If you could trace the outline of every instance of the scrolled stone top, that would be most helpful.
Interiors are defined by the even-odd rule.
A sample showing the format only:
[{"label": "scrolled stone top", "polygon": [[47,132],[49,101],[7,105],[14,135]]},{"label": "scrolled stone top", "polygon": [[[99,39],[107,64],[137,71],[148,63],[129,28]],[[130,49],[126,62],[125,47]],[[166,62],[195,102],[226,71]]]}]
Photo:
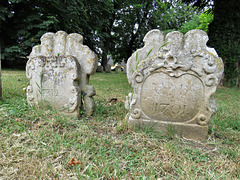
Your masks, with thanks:
[{"label": "scrolled stone top", "polygon": [[158,29],[154,29],[150,31],[149,31],[145,36],[143,40],[144,44],[146,45],[150,44],[149,45],[154,42],[154,43],[158,43],[159,42],[164,41],[164,33],[158,30]]},{"label": "scrolled stone top", "polygon": [[[195,29],[183,34],[181,32],[175,31],[168,33],[165,37],[164,33],[157,29],[153,29],[146,34],[143,40],[144,42],[144,47],[135,51],[132,55],[128,60],[127,65],[127,74],[128,80],[131,85],[132,81],[132,76],[141,70],[150,66],[154,66],[154,69],[161,68],[170,68],[174,70],[178,69],[185,72],[189,70],[194,71],[200,76],[204,70],[208,73],[212,72],[211,68],[215,67],[213,64],[217,65],[216,72],[214,72],[219,80],[221,75],[223,71],[223,64],[221,58],[219,58],[215,50],[212,48],[207,47],[208,36],[206,32],[199,30]],[[208,61],[213,61],[210,59],[215,59],[214,63],[210,65]],[[208,68],[206,67],[211,66]]]},{"label": "scrolled stone top", "polygon": [[63,31],[59,31],[56,33],[48,32],[43,35],[40,40],[41,40],[41,45],[37,45],[33,47],[32,51],[29,57],[30,59],[35,57],[44,56],[48,57],[55,56],[66,56],[70,55],[75,57],[81,66],[82,72],[85,74],[93,75],[96,71],[97,65],[98,60],[96,55],[88,46],[84,45],[83,44],[83,36],[79,34],[75,33],[69,34]]}]

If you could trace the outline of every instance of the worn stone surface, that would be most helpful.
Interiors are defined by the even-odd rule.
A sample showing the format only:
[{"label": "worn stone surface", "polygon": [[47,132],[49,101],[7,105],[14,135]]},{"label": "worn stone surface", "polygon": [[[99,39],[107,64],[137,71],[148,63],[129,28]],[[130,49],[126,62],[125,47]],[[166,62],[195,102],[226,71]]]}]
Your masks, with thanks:
[{"label": "worn stone surface", "polygon": [[[90,75],[94,74],[96,72],[97,64],[97,58],[93,51],[90,50],[87,46],[83,45],[83,37],[79,34],[74,33],[69,35],[63,31],[59,31],[56,33],[46,33],[41,38],[41,45],[34,46],[28,60],[26,67],[26,75],[30,80],[30,84],[27,89],[27,95],[28,103],[32,105],[38,104],[41,101],[45,101],[55,108],[65,113],[71,114],[76,117],[79,117],[79,107],[81,104],[81,94],[84,95],[91,93],[92,89],[88,87]],[[92,109],[85,109],[87,114],[92,114],[94,107],[94,102],[92,96],[88,96],[88,98],[92,98],[91,105]],[[85,103],[91,102],[88,100],[83,102],[85,107],[89,107]]]},{"label": "worn stone surface", "polygon": [[99,72],[101,72],[102,74],[103,70],[103,66],[98,66],[96,71]]},{"label": "worn stone surface", "polygon": [[97,95],[96,94],[94,87],[90,85],[86,85],[85,93],[86,92],[87,92],[83,97],[83,102],[84,108],[86,111],[86,115],[90,116],[91,115],[92,115],[95,109],[95,103],[93,99],[93,96]]},{"label": "worn stone surface", "polygon": [[55,108],[65,113],[68,113],[74,116],[79,117],[79,110],[81,95],[81,90],[79,86],[80,74],[80,67],[76,59],[72,56],[68,56],[51,57],[41,56],[39,57],[31,58],[27,64],[27,76],[30,80],[30,84],[27,89],[27,99],[29,104],[33,105],[37,104],[41,101],[46,101],[50,105]]},{"label": "worn stone surface", "polygon": [[126,68],[126,64],[124,64],[123,67],[123,73],[126,74],[127,73]]},{"label": "worn stone surface", "polygon": [[107,64],[105,67],[105,72],[107,73],[111,73],[111,65]]},{"label": "worn stone surface", "polygon": [[206,46],[208,40],[208,36],[204,31],[198,30],[194,30],[190,31],[184,35],[176,31],[169,33],[165,36],[160,30],[152,30],[145,35],[144,42],[145,44],[143,48],[139,49],[128,59],[127,68],[127,73],[128,81],[134,89],[134,94],[130,93],[126,101],[126,107],[129,111],[128,119],[130,125],[141,124],[154,124],[154,128],[162,131],[167,132],[170,126],[179,134],[186,138],[198,140],[203,140],[207,138],[208,126],[209,121],[212,114],[216,109],[215,101],[211,97],[215,91],[223,72],[223,62],[218,56],[215,50]]},{"label": "worn stone surface", "polygon": [[118,74],[120,70],[121,72],[122,70],[121,66],[116,66],[115,69],[115,73]]}]

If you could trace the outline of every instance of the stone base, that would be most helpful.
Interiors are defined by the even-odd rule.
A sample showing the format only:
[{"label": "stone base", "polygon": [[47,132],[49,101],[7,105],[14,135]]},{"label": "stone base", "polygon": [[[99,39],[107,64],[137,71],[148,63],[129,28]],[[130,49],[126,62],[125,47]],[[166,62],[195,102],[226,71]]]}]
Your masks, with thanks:
[{"label": "stone base", "polygon": [[154,130],[164,135],[172,134],[171,133],[187,139],[190,139],[199,141],[203,141],[207,139],[208,130],[208,126],[202,126],[195,124],[190,124],[176,123],[170,122],[172,123],[165,122],[161,122],[152,120],[138,119],[129,119],[128,121],[129,127],[142,126],[140,127],[145,126],[150,127]]},{"label": "stone base", "polygon": [[53,110],[59,112],[59,114],[61,114],[67,116],[71,116],[71,117],[80,119],[80,105],[77,105],[77,106],[74,111],[70,112],[67,111],[67,109],[64,110],[60,108],[60,109],[55,107],[49,102],[45,100],[40,101],[39,103],[31,105],[34,106],[38,106],[36,107],[40,106],[41,108],[42,109],[46,111],[49,110]]}]

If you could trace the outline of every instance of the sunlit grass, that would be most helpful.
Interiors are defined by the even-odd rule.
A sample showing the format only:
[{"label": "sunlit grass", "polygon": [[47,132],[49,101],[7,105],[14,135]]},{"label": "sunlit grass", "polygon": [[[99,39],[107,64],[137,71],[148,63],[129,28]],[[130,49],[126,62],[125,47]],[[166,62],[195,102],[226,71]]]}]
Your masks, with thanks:
[{"label": "sunlit grass", "polygon": [[[124,118],[127,113],[124,107],[125,96],[132,91],[125,74],[113,74],[98,73],[92,76],[90,82],[96,89],[97,94],[94,98],[97,106],[94,114],[91,118],[83,116],[79,119],[73,118],[61,115],[56,111],[42,106],[36,107],[28,106],[24,90],[28,82],[24,71],[18,71],[2,70],[3,95],[4,99],[0,106],[0,179],[106,179],[155,179],[159,178],[166,179],[240,179],[240,133],[239,129],[240,115],[240,90],[227,88],[220,88],[214,96],[218,103],[218,111],[212,118],[209,130],[208,140],[203,143],[156,134],[149,128],[141,128],[134,131],[128,129]],[[78,164],[71,164],[73,157]],[[117,101],[110,101],[113,97]]]}]

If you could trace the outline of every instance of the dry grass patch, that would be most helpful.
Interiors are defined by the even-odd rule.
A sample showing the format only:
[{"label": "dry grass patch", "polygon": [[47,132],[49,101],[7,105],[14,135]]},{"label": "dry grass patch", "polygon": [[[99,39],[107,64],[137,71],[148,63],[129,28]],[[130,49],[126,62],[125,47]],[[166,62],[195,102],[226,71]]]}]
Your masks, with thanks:
[{"label": "dry grass patch", "polygon": [[[172,136],[163,136],[146,127],[129,130],[124,119],[127,112],[124,108],[125,95],[132,90],[128,84],[125,75],[98,73],[92,77],[91,82],[96,89],[97,95],[95,99],[97,106],[94,116],[88,118],[83,115],[80,120],[61,115],[56,111],[43,106],[32,108],[27,105],[25,93],[22,89],[28,83],[23,71],[13,71],[3,70],[2,76],[4,99],[0,106],[0,180],[13,179],[133,179],[240,179],[239,125],[239,111],[240,103],[238,99],[240,94],[239,90],[225,88],[219,89],[215,96],[218,100],[218,112],[213,117],[209,131],[209,139],[202,143],[179,138]],[[112,98],[118,99],[112,102]]]}]

